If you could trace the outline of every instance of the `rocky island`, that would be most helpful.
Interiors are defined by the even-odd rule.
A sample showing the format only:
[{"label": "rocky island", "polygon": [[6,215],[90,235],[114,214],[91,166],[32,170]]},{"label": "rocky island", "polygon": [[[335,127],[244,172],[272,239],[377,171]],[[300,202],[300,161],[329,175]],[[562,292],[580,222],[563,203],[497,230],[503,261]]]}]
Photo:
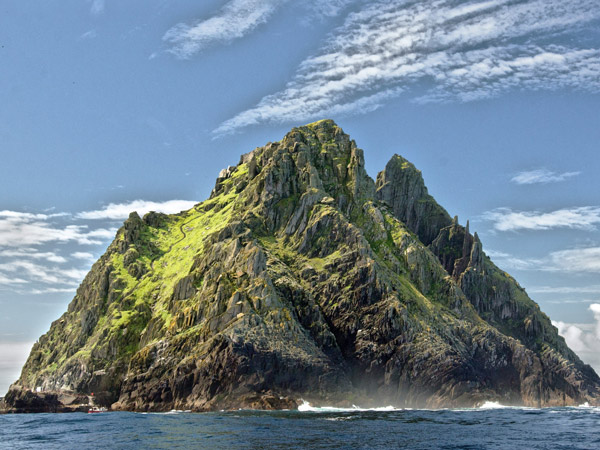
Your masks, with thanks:
[{"label": "rocky island", "polygon": [[175,409],[202,411],[238,408],[276,409],[296,407],[301,398],[317,405],[387,405],[429,408],[475,406],[487,401],[539,407],[600,403],[600,378],[569,349],[549,319],[511,276],[495,266],[483,251],[481,241],[429,195],[420,172],[403,157],[395,155],[373,181],[365,172],[363,151],[331,120],[292,129],[280,142],[270,143],[242,156],[237,166],[221,171],[209,199],[177,215],[131,213],[114,240],[83,281],[67,311],[34,346],[18,380],[4,398],[9,411],[62,410],[60,399],[94,394],[95,403],[117,410],[160,411]]}]

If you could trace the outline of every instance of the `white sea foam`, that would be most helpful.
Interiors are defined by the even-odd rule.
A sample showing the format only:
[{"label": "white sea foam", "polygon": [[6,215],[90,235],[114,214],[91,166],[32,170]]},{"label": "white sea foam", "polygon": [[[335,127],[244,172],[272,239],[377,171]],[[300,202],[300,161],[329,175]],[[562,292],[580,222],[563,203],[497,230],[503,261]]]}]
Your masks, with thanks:
[{"label": "white sea foam", "polygon": [[[527,406],[512,406],[504,405],[496,401],[487,401],[474,410],[490,410],[502,409],[525,410],[540,410],[540,408],[533,407]],[[464,409],[467,410],[472,410],[474,409]]]},{"label": "white sea foam", "polygon": [[600,407],[591,405],[587,402],[584,403],[578,406],[571,407],[572,409],[579,410],[583,410],[597,413],[600,412]]},{"label": "white sea foam", "polygon": [[511,408],[508,406],[503,405],[498,402],[486,401],[485,403],[481,405],[478,409],[486,410],[495,409],[502,409]]},{"label": "white sea foam", "polygon": [[382,412],[391,411],[398,411],[402,409],[391,406],[380,407],[374,408],[362,408],[358,406],[354,405],[352,407],[348,408],[332,407],[328,406],[316,407],[311,406],[309,402],[302,400],[304,402],[298,406],[298,411],[305,412],[350,412],[373,411],[378,411]]},{"label": "white sea foam", "polygon": [[[390,406],[371,408],[364,408],[354,405],[350,408],[346,408],[327,406],[316,407],[311,405],[308,401],[302,400],[302,404],[298,406],[298,411],[305,412],[319,412],[323,413],[332,412],[350,412],[373,411],[378,411],[382,412],[391,411],[413,410],[413,408],[398,408]],[[464,411],[490,410],[503,409],[520,409],[525,410],[536,409],[536,408],[520,406],[507,406],[495,401],[487,401],[476,408],[444,408],[445,411],[455,411],[459,412]],[[429,411],[435,411],[435,409],[428,409],[424,408],[418,410]]]},{"label": "white sea foam", "polygon": [[142,412],[141,414],[145,415],[149,414],[158,415],[175,415],[185,413],[189,413],[192,411],[190,410],[175,410],[176,409],[166,412]]},{"label": "white sea foam", "polygon": [[[302,400],[302,404],[298,406],[298,411],[305,412],[318,412],[322,413],[339,412],[351,412],[374,411],[384,412],[389,411],[394,411],[413,410],[413,408],[398,408],[391,406],[372,408],[364,408],[354,405],[349,408],[345,408],[326,406],[316,407],[311,405],[308,401]],[[476,408],[443,408],[444,411],[468,412],[469,411],[507,409],[531,410],[536,408],[521,406],[507,406],[495,401],[487,401]],[[424,408],[416,410],[431,411],[436,411],[436,409],[428,409]]]}]

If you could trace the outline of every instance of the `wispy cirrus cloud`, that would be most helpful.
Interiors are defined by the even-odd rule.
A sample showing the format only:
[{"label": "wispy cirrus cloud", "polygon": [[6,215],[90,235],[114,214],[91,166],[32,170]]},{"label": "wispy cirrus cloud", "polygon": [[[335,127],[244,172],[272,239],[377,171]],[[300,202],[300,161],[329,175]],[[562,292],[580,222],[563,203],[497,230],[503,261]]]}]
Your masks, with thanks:
[{"label": "wispy cirrus cloud", "polygon": [[551,171],[547,169],[536,169],[538,170],[524,171],[519,173],[512,178],[511,181],[519,185],[542,184],[561,182],[581,174],[581,172],[567,172],[559,173]]},{"label": "wispy cirrus cloud", "polygon": [[90,13],[95,16],[103,14],[105,10],[105,0],[92,0],[91,3]]},{"label": "wispy cirrus cloud", "polygon": [[168,30],[162,39],[173,47],[169,50],[180,58],[188,58],[194,54],[216,43],[226,43],[243,36],[267,21],[284,0],[230,0],[217,15],[192,25],[181,23]]},{"label": "wispy cirrus cloud", "polygon": [[366,0],[314,0],[306,2],[306,7],[313,13],[311,17],[323,17],[321,16],[331,17],[336,16],[346,9],[350,5],[363,2]]},{"label": "wispy cirrus cloud", "polygon": [[216,15],[191,25],[181,23],[168,30],[163,37],[164,41],[171,45],[170,51],[181,58],[188,58],[212,45],[227,43],[242,37],[268,21],[278,8],[289,0],[229,0]]},{"label": "wispy cirrus cloud", "polygon": [[[260,26],[268,22],[278,9],[291,1],[289,0],[230,0],[223,6],[219,12],[208,18],[198,21],[191,25],[183,23],[177,24],[166,32],[162,39],[170,46],[170,52],[181,58],[186,59],[214,45],[229,43],[250,33]],[[306,3],[315,16],[333,16],[338,14],[350,4],[360,0],[310,0]]]},{"label": "wispy cirrus cloud", "polygon": [[162,202],[157,202],[141,200],[137,200],[125,203],[111,203],[105,207],[99,210],[90,211],[78,213],[76,217],[80,219],[99,220],[103,219],[118,220],[126,219],[132,211],[136,211],[141,216],[151,211],[161,212],[168,214],[172,214],[191,209],[198,202],[185,200],[173,200]]},{"label": "wispy cirrus cloud", "polygon": [[97,37],[97,32],[94,30],[90,30],[80,35],[80,39],[85,40],[89,39],[93,39]]},{"label": "wispy cirrus cloud", "polygon": [[575,208],[555,210],[550,212],[528,211],[514,211],[509,208],[500,208],[483,213],[482,219],[493,222],[493,228],[498,231],[544,230],[563,228],[586,230],[594,230],[600,222],[600,207],[575,207]]},{"label": "wispy cirrus cloud", "polygon": [[418,103],[474,100],[493,97],[512,89],[559,89],[566,88],[600,92],[600,50],[596,48],[579,48],[547,44],[553,35],[586,25],[600,17],[600,11],[595,0],[575,0],[567,2],[560,0],[499,0],[464,2],[453,0],[433,0],[418,2],[399,0],[382,0],[366,3],[362,9],[349,15],[342,26],[333,32],[329,40],[316,55],[305,60],[299,67],[295,76],[282,91],[265,97],[253,108],[242,112],[221,124],[215,131],[216,136],[230,133],[247,126],[267,122],[291,122],[332,115],[335,111],[350,114],[377,109],[391,99],[409,91],[418,82],[430,87],[425,94],[412,97]]}]

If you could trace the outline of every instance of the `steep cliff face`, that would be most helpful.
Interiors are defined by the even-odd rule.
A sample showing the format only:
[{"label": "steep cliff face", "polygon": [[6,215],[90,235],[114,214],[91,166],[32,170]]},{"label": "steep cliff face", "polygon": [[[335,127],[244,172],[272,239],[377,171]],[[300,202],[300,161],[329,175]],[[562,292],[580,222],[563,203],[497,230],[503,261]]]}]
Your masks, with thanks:
[{"label": "steep cliff face", "polygon": [[[377,178],[377,198],[393,207],[395,215],[406,223],[409,228],[424,242],[429,242],[428,247],[437,257],[446,271],[455,281],[481,318],[505,335],[516,339],[539,358],[543,371],[539,397],[540,404],[561,405],[561,398],[574,397],[573,386],[552,378],[555,371],[568,378],[579,371],[577,384],[594,392],[597,376],[589,366],[582,364],[578,357],[570,350],[549,319],[510,275],[496,267],[483,251],[481,242],[477,234],[471,235],[468,220],[465,228],[458,224],[458,218],[451,219],[444,209],[428,194],[419,170],[396,154]],[[414,195],[409,199],[398,200],[391,193],[390,183],[402,187],[402,192],[411,191]],[[433,217],[432,221],[418,221],[413,218],[421,216]],[[411,190],[405,186],[415,186]],[[547,387],[555,384],[556,388]]]},{"label": "steep cliff face", "polygon": [[511,277],[495,267],[483,252],[480,240],[455,221],[429,196],[420,173],[404,159],[395,155],[375,182],[365,173],[363,152],[330,120],[294,129],[281,140],[243,155],[238,165],[222,171],[209,200],[175,216],[150,213],[142,218],[133,213],[83,282],[68,310],[35,345],[21,375],[8,398],[14,407],[21,393],[39,386],[48,391],[95,393],[97,402],[119,409],[151,410],[295,407],[300,397],[321,404],[394,404],[400,406],[470,406],[489,400],[538,406],[599,402],[600,378],[570,351],[549,320]]}]

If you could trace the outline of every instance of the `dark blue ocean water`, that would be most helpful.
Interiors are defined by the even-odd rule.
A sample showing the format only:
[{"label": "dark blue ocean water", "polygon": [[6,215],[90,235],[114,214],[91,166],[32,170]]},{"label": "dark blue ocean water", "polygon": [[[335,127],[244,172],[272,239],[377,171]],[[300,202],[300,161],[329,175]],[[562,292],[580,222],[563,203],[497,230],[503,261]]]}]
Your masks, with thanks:
[{"label": "dark blue ocean water", "polygon": [[267,412],[245,411],[196,414],[181,412],[150,414],[120,412],[96,414],[75,413],[71,414],[0,415],[0,447],[15,449],[49,449],[94,448],[139,449],[185,448],[208,449],[287,449],[296,448],[319,449],[398,449],[600,449],[600,408],[581,408],[529,409],[498,408],[474,410],[407,410],[373,411],[323,410]]}]

